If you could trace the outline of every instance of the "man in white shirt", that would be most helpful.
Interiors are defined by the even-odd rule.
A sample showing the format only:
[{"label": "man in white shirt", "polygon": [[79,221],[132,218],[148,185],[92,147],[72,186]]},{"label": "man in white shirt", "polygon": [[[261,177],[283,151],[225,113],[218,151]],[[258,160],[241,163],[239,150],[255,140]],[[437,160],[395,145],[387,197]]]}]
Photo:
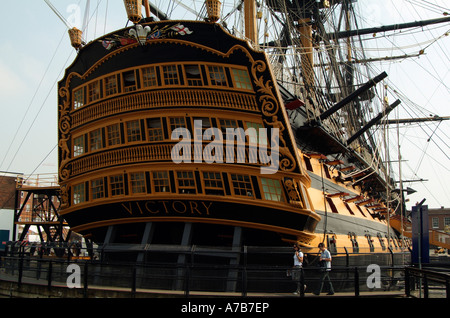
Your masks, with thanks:
[{"label": "man in white shirt", "polygon": [[294,247],[294,257],[293,255],[294,263],[294,267],[292,273],[293,280],[297,280],[297,290],[293,294],[297,294],[301,293],[301,279],[302,271],[301,273],[302,268],[303,260],[304,255],[303,254],[300,250],[299,246],[295,244]]},{"label": "man in white shirt", "polygon": [[333,284],[332,286],[331,280],[329,276],[329,272],[331,271],[331,254],[325,247],[323,243],[320,243],[319,246],[318,246],[321,252],[320,259],[321,269],[322,269],[320,281],[318,287],[318,288],[314,294],[318,296],[321,292],[325,281],[329,284],[329,291],[327,295],[333,295],[334,293]]}]

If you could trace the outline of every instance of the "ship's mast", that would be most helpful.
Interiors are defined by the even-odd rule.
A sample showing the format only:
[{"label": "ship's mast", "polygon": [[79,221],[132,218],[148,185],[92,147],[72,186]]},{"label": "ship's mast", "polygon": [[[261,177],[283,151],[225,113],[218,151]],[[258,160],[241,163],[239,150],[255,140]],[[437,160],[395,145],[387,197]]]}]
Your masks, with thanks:
[{"label": "ship's mast", "polygon": [[254,0],[244,0],[244,7],[245,29],[245,37],[249,40],[254,44],[256,45],[258,41],[258,35],[256,19],[256,1]]}]

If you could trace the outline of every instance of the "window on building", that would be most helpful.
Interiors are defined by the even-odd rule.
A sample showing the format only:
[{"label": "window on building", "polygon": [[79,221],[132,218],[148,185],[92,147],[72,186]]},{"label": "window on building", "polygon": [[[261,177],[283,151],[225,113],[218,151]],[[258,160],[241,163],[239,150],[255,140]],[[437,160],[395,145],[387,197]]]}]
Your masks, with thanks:
[{"label": "window on building", "polygon": [[134,91],[137,89],[136,74],[137,70],[132,70],[130,71],[129,71],[122,73],[123,87],[123,91],[125,92],[129,92]]},{"label": "window on building", "polygon": [[444,217],[444,226],[450,226],[450,217]]},{"label": "window on building", "polygon": [[236,195],[244,196],[253,197],[253,190],[250,178],[248,175],[232,174],[231,175],[232,184],[234,191]]},{"label": "window on building", "polygon": [[163,69],[163,74],[164,84],[167,85],[178,85],[180,84],[178,70],[177,65],[166,65],[162,67]]},{"label": "window on building", "polygon": [[161,120],[160,118],[151,118],[147,120],[148,134],[148,140],[151,141],[158,141],[163,140],[163,133],[162,129]]},{"label": "window on building", "polygon": [[209,73],[209,77],[211,85],[218,86],[228,86],[227,82],[224,68],[221,66],[209,66],[208,69]]},{"label": "window on building", "polygon": [[102,129],[100,128],[89,133],[90,147],[90,151],[93,151],[101,149],[103,145],[102,138]]},{"label": "window on building", "polygon": [[178,171],[177,173],[178,189],[179,193],[186,194],[195,194],[196,192],[196,187],[194,177],[194,173],[191,171]]},{"label": "window on building", "polygon": [[432,228],[439,228],[439,218],[437,217],[433,217],[432,220]]},{"label": "window on building", "polygon": [[136,172],[134,173],[130,173],[130,177],[131,191],[133,194],[146,193],[146,186],[145,173],[143,172]]},{"label": "window on building", "polygon": [[93,83],[88,84],[88,101],[91,102],[92,102],[99,99],[100,97],[100,86],[98,81],[91,82]]},{"label": "window on building", "polygon": [[171,117],[170,120],[170,127],[171,131],[173,131],[177,128],[184,127],[186,127],[185,118],[183,117]]},{"label": "window on building", "polygon": [[85,101],[84,94],[84,87],[82,87],[73,91],[73,109],[77,109],[83,106],[84,106]]},{"label": "window on building", "polygon": [[147,67],[142,69],[143,85],[143,87],[149,87],[156,86],[158,85],[156,68],[153,66],[149,67]]},{"label": "window on building", "polygon": [[124,180],[123,175],[113,175],[115,176],[110,176],[109,181],[110,181],[111,195],[114,196],[118,196],[123,195],[125,194],[124,189]]},{"label": "window on building", "polygon": [[[236,120],[232,119],[219,119],[219,124],[221,131],[223,135],[224,143],[226,143],[228,138],[233,141],[233,145],[239,146],[239,148],[233,149],[229,149],[229,147],[225,147],[226,162],[234,162],[232,161],[241,162],[245,162],[245,151],[244,147],[245,139],[244,130],[239,130],[239,128]],[[231,129],[231,132],[227,133],[227,129]]]},{"label": "window on building", "polygon": [[91,181],[91,188],[92,198],[93,200],[106,197],[105,196],[104,178],[100,178]]},{"label": "window on building", "polygon": [[141,139],[141,130],[140,121],[138,120],[132,120],[134,121],[130,121],[126,122],[127,136],[127,141],[130,142],[140,141]]},{"label": "window on building", "polygon": [[74,138],[73,143],[73,150],[74,156],[78,156],[83,154],[86,152],[85,139],[84,135]]},{"label": "window on building", "polygon": [[113,76],[109,76],[104,79],[104,84],[105,88],[104,90],[105,92],[105,96],[113,95],[118,93],[118,87],[117,76],[115,75],[111,75]]},{"label": "window on building", "polygon": [[153,184],[155,192],[170,192],[170,187],[168,175],[167,171],[156,171],[152,173]]},{"label": "window on building", "polygon": [[224,195],[223,183],[221,174],[218,172],[203,172],[203,178],[205,190],[205,194],[214,195]]},{"label": "window on building", "polygon": [[[262,135],[260,139],[260,127],[261,128],[263,128],[263,125],[258,123],[250,122],[246,122],[248,137],[248,141],[250,144],[267,145],[267,136],[266,134],[265,139]],[[261,130],[264,131],[266,130]]]},{"label": "window on building", "polygon": [[220,128],[223,134],[226,134],[226,129],[229,128],[235,129],[238,128],[237,121],[233,119],[219,119]]},{"label": "window on building", "polygon": [[284,202],[284,198],[282,192],[281,184],[279,180],[277,180],[266,178],[261,178],[262,187],[265,199],[268,200],[275,201]]},{"label": "window on building", "polygon": [[[206,117],[195,117],[193,118],[194,128],[195,130],[194,135],[196,140],[203,140],[204,132],[208,129],[212,127],[210,118]],[[211,138],[211,133],[208,135],[205,134],[205,138]]]},{"label": "window on building", "polygon": [[81,184],[74,185],[73,190],[73,203],[74,205],[82,203],[86,201],[85,195],[86,195],[85,187],[85,183],[81,183]]},{"label": "window on building", "polygon": [[248,72],[247,70],[237,69],[232,68],[232,73],[236,87],[236,88],[252,90],[253,89]]},{"label": "window on building", "polygon": [[121,144],[120,124],[116,123],[118,124],[114,124],[107,127],[107,137],[108,145],[111,146]]},{"label": "window on building", "polygon": [[184,67],[186,75],[187,84],[190,86],[201,86],[203,85],[201,73],[199,65],[185,65]]}]

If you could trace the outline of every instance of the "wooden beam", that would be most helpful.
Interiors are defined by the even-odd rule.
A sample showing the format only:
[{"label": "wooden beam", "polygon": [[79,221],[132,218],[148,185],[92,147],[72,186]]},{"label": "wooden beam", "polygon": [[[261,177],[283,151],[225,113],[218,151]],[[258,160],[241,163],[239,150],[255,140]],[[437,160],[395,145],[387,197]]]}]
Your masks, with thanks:
[{"label": "wooden beam", "polygon": [[143,4],[145,8],[146,13],[146,17],[149,18],[150,16],[150,9],[149,2],[148,0],[144,0],[143,3]]},{"label": "wooden beam", "polygon": [[325,164],[330,165],[335,165],[344,164],[344,162],[340,160],[335,160],[331,161],[326,161]]},{"label": "wooden beam", "polygon": [[245,36],[254,44],[256,44],[258,40],[257,32],[256,15],[256,4],[255,0],[244,0],[245,26]]}]

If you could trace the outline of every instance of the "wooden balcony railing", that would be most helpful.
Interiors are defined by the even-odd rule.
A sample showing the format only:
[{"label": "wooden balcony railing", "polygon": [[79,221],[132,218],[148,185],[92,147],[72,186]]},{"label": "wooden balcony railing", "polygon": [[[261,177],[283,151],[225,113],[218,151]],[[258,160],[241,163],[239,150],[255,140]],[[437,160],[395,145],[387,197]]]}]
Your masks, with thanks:
[{"label": "wooden balcony railing", "polygon": [[[109,167],[116,166],[147,162],[175,162],[172,156],[172,149],[177,143],[172,142],[165,144],[149,144],[109,150],[84,156],[76,157],[72,160],[72,168],[71,175],[74,176]],[[265,165],[260,162],[257,148],[245,146],[244,153],[238,152],[236,144],[234,147],[234,154],[232,155],[230,149],[224,146],[223,153],[223,163],[227,163],[246,164],[254,166],[260,166]],[[207,153],[204,153],[204,149],[209,143],[201,143],[197,144],[192,141],[191,146],[190,162],[207,162],[207,160],[213,161],[214,158]],[[180,157],[183,162],[189,161],[189,156],[185,155]]]},{"label": "wooden balcony railing", "polygon": [[224,108],[236,110],[256,112],[258,109],[255,96],[247,93],[199,89],[177,89],[175,90],[166,90],[148,91],[126,95],[99,102],[95,104],[87,105],[72,112],[72,128],[75,128],[86,123],[105,117],[131,111],[142,110],[163,107],[175,108],[176,107],[203,107]]}]

